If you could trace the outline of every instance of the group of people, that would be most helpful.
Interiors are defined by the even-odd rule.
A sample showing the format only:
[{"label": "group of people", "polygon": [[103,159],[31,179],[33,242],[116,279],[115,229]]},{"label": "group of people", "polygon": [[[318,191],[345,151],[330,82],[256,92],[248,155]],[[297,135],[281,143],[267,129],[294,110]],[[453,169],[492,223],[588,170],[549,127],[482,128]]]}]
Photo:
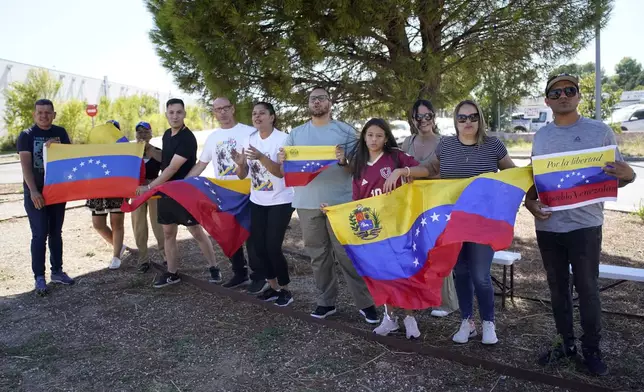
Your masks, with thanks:
[{"label": "group of people", "polygon": [[[326,207],[387,193],[411,178],[436,179],[461,179],[515,167],[502,141],[487,135],[483,113],[476,101],[461,101],[454,110],[455,136],[440,136],[436,126],[434,106],[427,100],[417,100],[411,109],[412,134],[399,147],[386,120],[369,119],[358,134],[350,125],[331,118],[332,98],[325,88],[315,87],[307,97],[311,119],[287,134],[277,129],[275,109],[269,102],[258,102],[252,109],[252,127],[236,122],[234,105],[226,98],[216,98],[212,107],[220,127],[210,135],[198,160],[196,136],[184,125],[185,109],[182,100],[172,99],[166,103],[166,116],[171,127],[164,133],[162,150],[149,146],[150,124],[137,124],[137,140],[146,143],[144,161],[147,173],[136,193],[143,193],[165,182],[199,175],[212,163],[217,180],[251,177],[251,227],[245,255],[242,246],[231,259],[233,275],[223,286],[230,288],[245,286],[248,293],[283,307],[293,302],[287,262],[281,248],[293,211],[297,210],[305,247],[313,267],[319,300],[310,316],[322,319],[335,314],[338,294],[337,263],[356,306],[367,323],[380,325],[373,332],[384,336],[400,328],[396,310],[386,305],[381,319],[365,283],[333,233],[325,213]],[[538,242],[549,285],[559,342],[538,358],[543,366],[578,357],[574,333],[571,294],[569,290],[569,265],[572,269],[580,302],[581,322],[584,334],[581,338],[584,362],[592,374],[603,375],[609,373],[600,352],[601,312],[597,282],[604,206],[599,203],[564,211],[547,212],[533,187],[526,196],[525,207],[534,215]],[[62,271],[62,232],[65,204],[45,206],[41,194],[43,178],[42,147],[52,142],[70,143],[65,130],[52,124],[55,114],[51,101],[36,101],[35,124],[17,139],[24,176],[25,205],[32,231],[31,255],[37,291],[45,291],[45,241],[49,238],[52,283],[73,284],[73,280]],[[465,343],[478,334],[473,312],[474,296],[478,302],[483,344],[497,344],[493,289],[490,272],[494,252],[488,244],[464,243],[452,274],[443,281],[442,304],[431,313],[440,318],[460,309],[460,327],[453,337],[455,343]],[[552,109],[556,119],[535,134],[532,155],[566,152],[617,144],[613,131],[603,123],[580,116],[577,109],[581,96],[577,77],[561,73],[546,82],[545,101]],[[186,226],[209,263],[210,282],[221,283],[222,278],[212,243],[195,218],[177,202],[163,195],[132,214],[142,273],[148,270],[146,208],[150,211],[153,229],[168,268],[153,284],[158,288],[180,282],[176,239],[178,225]],[[286,187],[284,180],[284,146],[336,146],[337,163],[321,173],[307,186]],[[109,268],[118,268],[123,250],[122,215],[107,201],[88,201],[97,231],[115,248]],[[605,172],[618,178],[620,187],[634,181],[635,173],[617,152],[617,162],[607,162]],[[413,311],[405,311],[403,322],[407,338],[417,338],[421,335]],[[111,215],[112,233],[105,226],[108,211]]]}]

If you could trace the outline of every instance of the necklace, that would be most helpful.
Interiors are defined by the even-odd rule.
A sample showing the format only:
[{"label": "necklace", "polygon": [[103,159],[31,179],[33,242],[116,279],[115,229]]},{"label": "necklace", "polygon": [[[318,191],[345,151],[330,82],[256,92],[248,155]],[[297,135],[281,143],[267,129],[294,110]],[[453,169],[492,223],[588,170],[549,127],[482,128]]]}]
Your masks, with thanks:
[{"label": "necklace", "polygon": [[[411,143],[409,144],[411,145],[409,149],[412,156],[413,156],[420,162],[424,162],[429,160],[435,152],[435,148],[430,150],[425,157],[422,157],[416,154],[416,149],[414,143],[417,142],[419,143],[421,147],[425,148],[425,142],[424,144],[421,140],[423,139],[417,137],[417,135],[415,135]],[[427,144],[428,142],[431,146],[431,141],[427,139]]]},{"label": "necklace", "polygon": [[474,152],[478,150],[478,144],[466,144],[462,142],[459,136],[458,140],[463,146],[470,147],[468,152],[465,156],[465,162],[467,163],[469,162],[469,158],[472,154]]},{"label": "necklace", "polygon": [[476,151],[478,150],[477,145],[467,146],[470,147],[471,147],[465,157],[465,162],[468,163],[469,161],[470,156]]}]

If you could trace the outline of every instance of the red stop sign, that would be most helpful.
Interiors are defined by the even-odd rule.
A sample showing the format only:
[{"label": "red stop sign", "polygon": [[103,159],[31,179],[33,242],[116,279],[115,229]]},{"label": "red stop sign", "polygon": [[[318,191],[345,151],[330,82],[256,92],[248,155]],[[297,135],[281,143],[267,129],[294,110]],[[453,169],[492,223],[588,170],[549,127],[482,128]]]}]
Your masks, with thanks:
[{"label": "red stop sign", "polygon": [[86,114],[91,117],[93,117],[97,115],[97,105],[87,105],[86,108]]}]

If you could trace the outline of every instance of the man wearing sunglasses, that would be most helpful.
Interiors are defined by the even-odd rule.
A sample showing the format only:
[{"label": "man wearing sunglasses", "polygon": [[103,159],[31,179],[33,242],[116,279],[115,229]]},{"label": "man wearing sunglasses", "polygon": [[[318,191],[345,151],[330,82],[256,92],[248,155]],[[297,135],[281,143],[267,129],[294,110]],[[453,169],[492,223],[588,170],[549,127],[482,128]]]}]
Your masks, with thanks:
[{"label": "man wearing sunglasses", "polygon": [[[601,327],[601,307],[598,288],[598,270],[602,241],[603,203],[597,203],[568,210],[549,212],[542,210],[546,206],[537,200],[537,193],[534,186],[526,196],[525,206],[535,217],[536,236],[548,281],[555,324],[562,341],[539,357],[539,363],[543,366],[578,358],[573,325],[573,307],[570,289],[570,264],[574,274],[574,282],[579,298],[580,315],[583,332],[581,339],[584,364],[593,375],[608,375],[608,368],[604,362],[599,348]],[[601,122],[581,116],[577,110],[581,98],[578,77],[566,74],[552,76],[547,82],[545,92],[545,103],[553,109],[554,121],[537,131],[533,140],[532,156],[581,150],[617,144],[614,133],[610,127]],[[620,187],[635,181],[635,173],[616,151],[617,162],[606,162],[604,172],[618,178]]]},{"label": "man wearing sunglasses", "polygon": [[[337,262],[343,274],[348,288],[360,313],[368,323],[377,325],[380,321],[373,300],[362,277],[358,274],[344,249],[335,236],[324,213],[320,209],[321,204],[334,205],[352,201],[352,184],[351,176],[347,168],[348,163],[345,157],[338,163],[320,173],[315,179],[305,186],[294,187],[294,197],[292,205],[297,211],[303,235],[304,243],[311,259],[318,293],[317,307],[310,315],[315,318],[323,319],[336,313],[336,304],[338,292],[338,282],[335,266]],[[332,101],[328,91],[322,87],[314,87],[308,97],[308,106],[311,120],[293,129],[289,134],[284,146],[336,146],[347,152],[354,150],[358,137],[356,130],[348,124],[331,118]],[[284,150],[280,149],[278,159],[283,171],[283,164],[285,157]]]}]

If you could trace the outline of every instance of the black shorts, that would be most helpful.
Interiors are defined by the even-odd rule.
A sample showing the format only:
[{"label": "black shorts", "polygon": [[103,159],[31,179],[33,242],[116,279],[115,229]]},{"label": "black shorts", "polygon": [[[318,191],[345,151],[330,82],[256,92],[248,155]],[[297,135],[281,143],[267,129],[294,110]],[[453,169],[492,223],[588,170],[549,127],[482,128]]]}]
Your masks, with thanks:
[{"label": "black shorts", "polygon": [[194,226],[199,224],[195,218],[181,205],[173,199],[166,196],[162,196],[158,201],[157,210],[157,220],[160,225],[169,225],[174,224],[186,226]]}]

